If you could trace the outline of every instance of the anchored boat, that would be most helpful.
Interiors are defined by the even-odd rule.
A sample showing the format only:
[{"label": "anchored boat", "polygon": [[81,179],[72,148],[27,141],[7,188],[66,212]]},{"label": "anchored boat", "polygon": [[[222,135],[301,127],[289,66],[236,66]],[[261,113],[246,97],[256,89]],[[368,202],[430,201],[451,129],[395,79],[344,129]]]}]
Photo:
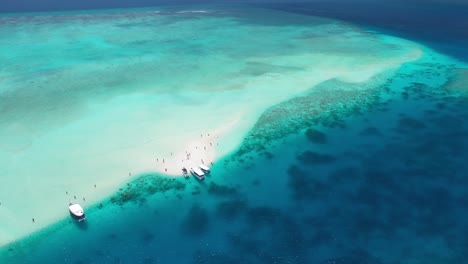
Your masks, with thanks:
[{"label": "anchored boat", "polygon": [[190,170],[192,174],[193,175],[199,179],[200,180],[204,180],[205,176],[204,172],[199,168],[197,167],[192,167]]},{"label": "anchored boat", "polygon": [[84,211],[80,204],[70,204],[69,206],[69,210],[72,217],[76,219],[80,222],[85,220],[86,219]]},{"label": "anchored boat", "polygon": [[205,173],[210,173],[210,168],[202,164],[198,165],[198,167]]},{"label": "anchored boat", "polygon": [[185,178],[189,177],[187,169],[184,167],[182,169],[183,175]]}]

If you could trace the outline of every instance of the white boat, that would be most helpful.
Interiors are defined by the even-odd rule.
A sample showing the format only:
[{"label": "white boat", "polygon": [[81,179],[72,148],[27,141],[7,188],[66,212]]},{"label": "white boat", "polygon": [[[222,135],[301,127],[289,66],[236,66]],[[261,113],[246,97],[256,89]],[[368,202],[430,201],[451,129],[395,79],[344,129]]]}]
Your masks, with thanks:
[{"label": "white boat", "polygon": [[210,168],[202,164],[198,165],[198,167],[205,173],[210,173]]},{"label": "white boat", "polygon": [[72,217],[76,219],[80,222],[86,219],[84,211],[80,204],[70,204],[69,206],[69,210]]},{"label": "white boat", "polygon": [[199,179],[202,180],[205,178],[205,174],[204,173],[200,168],[196,167],[192,167],[190,170],[193,175]]}]

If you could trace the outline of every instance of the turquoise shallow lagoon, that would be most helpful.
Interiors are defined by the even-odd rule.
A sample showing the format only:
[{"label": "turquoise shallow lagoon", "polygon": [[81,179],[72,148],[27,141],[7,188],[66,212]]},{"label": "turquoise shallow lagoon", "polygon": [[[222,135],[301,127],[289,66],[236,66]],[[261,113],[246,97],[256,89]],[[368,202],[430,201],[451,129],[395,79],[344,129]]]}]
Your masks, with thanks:
[{"label": "turquoise shallow lagoon", "polygon": [[[468,155],[467,65],[451,57],[440,54],[421,44],[340,21],[255,8],[215,8],[199,9],[180,8],[123,10],[67,13],[2,15],[0,30],[2,55],[0,77],[0,146],[1,233],[0,263],[456,263],[466,258],[466,225],[461,221],[466,213],[467,159]],[[179,174],[178,154],[193,146],[201,148],[210,132],[216,144],[197,156],[215,161],[212,172],[204,182],[172,176]],[[88,219],[84,224],[77,224],[67,217],[66,204],[77,200],[84,204]],[[163,167],[159,161],[163,156],[168,160]]]}]

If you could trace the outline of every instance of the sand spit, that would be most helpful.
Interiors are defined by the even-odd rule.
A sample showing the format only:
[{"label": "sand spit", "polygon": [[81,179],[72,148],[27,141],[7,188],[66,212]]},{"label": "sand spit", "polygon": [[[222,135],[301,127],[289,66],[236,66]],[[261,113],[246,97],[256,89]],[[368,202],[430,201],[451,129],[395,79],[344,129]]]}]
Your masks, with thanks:
[{"label": "sand spit", "polygon": [[79,202],[86,207],[111,195],[128,181],[142,173],[157,172],[173,176],[181,176],[181,168],[203,163],[208,165],[236,149],[265,109],[303,93],[324,81],[334,79],[357,84],[369,81],[374,76],[392,72],[403,64],[419,59],[424,48],[410,41],[366,31],[340,22],[273,12],[274,22],[265,20],[269,11],[261,10],[261,15],[227,12],[222,15],[207,13],[197,17],[192,14],[160,15],[132,10],[108,14],[104,10],[84,18],[72,13],[30,19],[10,17],[7,23],[0,25],[2,58],[0,62],[0,218],[0,246],[69,216],[67,209],[69,202]]}]

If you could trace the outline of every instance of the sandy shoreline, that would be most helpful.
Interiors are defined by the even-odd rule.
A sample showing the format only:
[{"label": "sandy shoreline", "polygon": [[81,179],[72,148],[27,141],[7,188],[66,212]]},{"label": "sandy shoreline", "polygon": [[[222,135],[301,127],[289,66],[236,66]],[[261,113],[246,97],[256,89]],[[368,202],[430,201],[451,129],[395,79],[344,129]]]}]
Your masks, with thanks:
[{"label": "sandy shoreline", "polygon": [[[216,129],[195,136],[178,144],[181,148],[169,150],[165,148],[154,152],[154,155],[145,155],[144,159],[139,159],[140,167],[127,171],[120,170],[120,176],[96,179],[95,177],[82,177],[74,178],[67,182],[56,182],[48,185],[49,196],[37,192],[36,206],[22,208],[28,210],[20,210],[16,207],[10,207],[9,199],[3,199],[1,206],[0,216],[3,222],[10,223],[10,227],[17,228],[0,228],[0,247],[28,235],[62,219],[69,217],[67,209],[68,203],[80,203],[84,208],[106,198],[117,190],[122,185],[141,174],[146,173],[157,173],[171,177],[182,177],[182,167],[189,169],[201,163],[209,166],[232,150],[235,144],[220,144],[230,131],[234,130],[239,120],[235,119]],[[162,145],[167,140],[163,139],[153,141],[154,145]],[[58,199],[52,197],[62,196]],[[58,195],[59,191],[62,195]]]}]

